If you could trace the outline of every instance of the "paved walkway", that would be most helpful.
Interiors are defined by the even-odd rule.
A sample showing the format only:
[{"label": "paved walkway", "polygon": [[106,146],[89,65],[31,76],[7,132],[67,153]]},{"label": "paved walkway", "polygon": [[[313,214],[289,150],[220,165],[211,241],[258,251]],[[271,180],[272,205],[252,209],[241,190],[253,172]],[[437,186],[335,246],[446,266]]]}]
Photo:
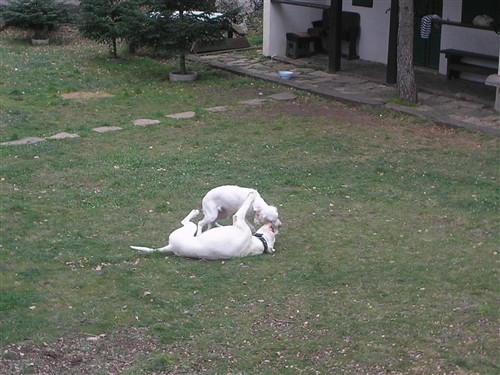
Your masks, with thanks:
[{"label": "paved walkway", "polygon": [[[190,59],[239,74],[250,76],[274,82],[345,102],[379,106],[384,106],[388,109],[418,116],[440,124],[479,131],[498,136],[500,135],[500,114],[493,109],[495,94],[494,88],[482,84],[458,79],[448,80],[434,72],[420,70],[416,71],[417,86],[419,90],[419,104],[415,106],[406,106],[398,103],[398,94],[395,85],[385,85],[385,65],[358,60],[341,60],[341,72],[333,74],[326,73],[327,60],[325,56],[292,60],[287,58],[271,59],[264,57],[259,49],[248,49],[235,51],[189,56]],[[295,72],[291,80],[281,80],[278,73],[281,69]]]}]

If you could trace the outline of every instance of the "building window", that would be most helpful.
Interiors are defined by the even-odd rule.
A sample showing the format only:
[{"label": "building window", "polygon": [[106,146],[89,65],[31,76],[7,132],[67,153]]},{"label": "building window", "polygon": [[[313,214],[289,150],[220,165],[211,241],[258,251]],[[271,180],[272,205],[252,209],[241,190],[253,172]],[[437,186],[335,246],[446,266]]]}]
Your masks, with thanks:
[{"label": "building window", "polygon": [[496,1],[468,0],[463,0],[462,7],[462,23],[471,24],[473,19],[478,15],[487,15],[494,19],[494,26],[498,27],[500,23],[500,2]]},{"label": "building window", "polygon": [[372,8],[373,6],[373,0],[352,0],[352,5],[355,6],[368,7]]}]

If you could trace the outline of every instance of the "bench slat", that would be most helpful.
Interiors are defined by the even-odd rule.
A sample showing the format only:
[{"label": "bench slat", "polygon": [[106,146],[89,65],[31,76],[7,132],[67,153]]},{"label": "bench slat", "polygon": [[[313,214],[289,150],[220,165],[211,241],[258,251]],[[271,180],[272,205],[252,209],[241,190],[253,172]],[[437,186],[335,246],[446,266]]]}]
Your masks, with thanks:
[{"label": "bench slat", "polygon": [[466,57],[471,57],[492,61],[498,61],[498,56],[489,55],[472,52],[453,49],[445,49],[440,51],[440,52],[446,54],[444,55],[448,57],[449,55],[453,56]]},{"label": "bench slat", "polygon": [[448,67],[450,69],[449,70],[465,72],[477,74],[481,74],[486,75],[493,74],[497,72],[497,69],[469,64],[461,63],[463,64],[458,64],[450,63]]}]

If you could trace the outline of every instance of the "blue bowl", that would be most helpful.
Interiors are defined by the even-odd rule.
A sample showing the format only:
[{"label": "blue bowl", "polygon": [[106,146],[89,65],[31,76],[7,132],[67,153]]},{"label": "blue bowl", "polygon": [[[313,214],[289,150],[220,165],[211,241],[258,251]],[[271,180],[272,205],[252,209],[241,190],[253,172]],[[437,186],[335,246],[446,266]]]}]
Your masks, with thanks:
[{"label": "blue bowl", "polygon": [[285,80],[289,79],[293,76],[293,72],[291,71],[279,71],[279,74],[280,78]]}]

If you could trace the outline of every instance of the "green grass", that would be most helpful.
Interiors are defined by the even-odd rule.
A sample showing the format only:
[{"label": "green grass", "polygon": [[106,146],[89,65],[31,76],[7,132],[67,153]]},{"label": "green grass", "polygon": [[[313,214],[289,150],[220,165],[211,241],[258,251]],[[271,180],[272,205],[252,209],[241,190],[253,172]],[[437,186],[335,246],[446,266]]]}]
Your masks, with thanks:
[{"label": "green grass", "polygon": [[[0,218],[1,289],[0,298],[1,346],[30,340],[38,344],[76,335],[110,333],[126,328],[145,327],[162,348],[145,356],[126,372],[132,374],[159,372],[273,374],[325,373],[498,374],[498,256],[499,200],[498,139],[478,133],[448,130],[414,118],[349,107],[301,92],[295,102],[269,102],[260,107],[244,107],[237,101],[265,96],[289,89],[195,64],[201,78],[193,84],[171,84],[166,77],[177,65],[128,55],[118,62],[108,60],[106,47],[84,42],[34,48],[6,34],[0,40],[0,142],[31,136],[46,137],[62,131],[79,133],[79,139],[52,141],[30,146],[2,146],[0,172],[1,213]],[[131,252],[129,245],[159,246],[210,188],[226,183],[257,188],[268,202],[278,205],[284,226],[276,242],[276,254],[221,262],[196,261],[157,254],[146,256]],[[115,95],[109,99],[63,100],[60,94],[75,91],[104,91]],[[142,117],[162,120],[160,125],[136,128],[131,121]],[[172,121],[165,114],[195,110],[195,119]],[[121,132],[96,134],[93,126],[121,125]],[[208,113],[205,108],[227,104],[226,113]]]}]

